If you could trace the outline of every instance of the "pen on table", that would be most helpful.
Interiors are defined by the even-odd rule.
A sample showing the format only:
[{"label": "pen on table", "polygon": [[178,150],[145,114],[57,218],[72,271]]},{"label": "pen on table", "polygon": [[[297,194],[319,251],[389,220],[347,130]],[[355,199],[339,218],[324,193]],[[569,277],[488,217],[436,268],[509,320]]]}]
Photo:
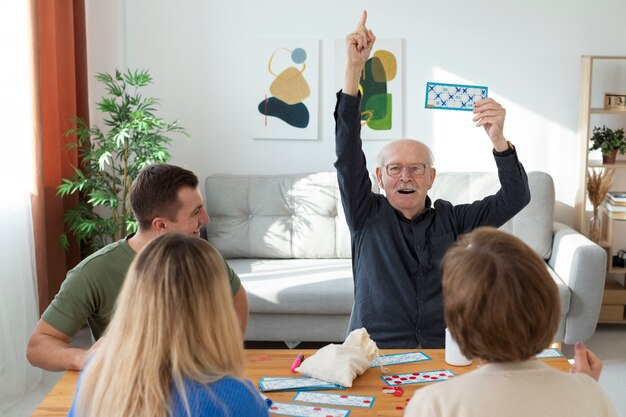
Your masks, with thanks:
[{"label": "pen on table", "polygon": [[290,368],[291,373],[295,373],[295,369],[298,368],[304,359],[304,357],[303,353],[299,353],[294,360]]},{"label": "pen on table", "polygon": [[261,397],[263,398],[266,403],[268,407],[268,408],[272,406],[273,401],[262,393],[260,393]]}]

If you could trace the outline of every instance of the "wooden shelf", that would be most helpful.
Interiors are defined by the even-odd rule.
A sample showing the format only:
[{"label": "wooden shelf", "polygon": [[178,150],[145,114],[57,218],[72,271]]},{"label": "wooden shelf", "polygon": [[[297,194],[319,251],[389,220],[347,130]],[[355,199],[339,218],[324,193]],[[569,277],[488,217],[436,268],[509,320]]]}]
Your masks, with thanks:
[{"label": "wooden shelf", "polygon": [[618,161],[612,164],[603,164],[602,161],[598,160],[592,160],[588,161],[587,166],[591,168],[603,168],[626,169],[626,161]]},{"label": "wooden shelf", "polygon": [[626,56],[622,56],[604,55],[585,55],[582,57],[586,59],[590,58],[592,60],[626,60]]},{"label": "wooden shelf", "polygon": [[623,115],[621,116],[626,115],[626,110],[612,110],[601,108],[591,108],[590,111],[591,114],[604,114],[604,115],[608,114]]},{"label": "wooden shelf", "polygon": [[[623,122],[626,117],[626,109],[608,109],[592,106],[592,97],[597,97],[600,92],[598,87],[593,85],[594,62],[611,60],[623,62],[618,64],[607,62],[601,63],[600,67],[606,66],[614,69],[615,74],[621,77],[624,75],[623,65],[626,61],[626,56],[605,56],[585,55],[581,59],[578,134],[580,150],[580,166],[583,171],[580,176],[579,191],[576,202],[574,218],[575,227],[580,231],[588,231],[589,221],[588,204],[586,188],[586,183],[588,175],[588,168],[605,169],[615,169],[615,178],[625,178],[626,160],[621,156],[612,164],[605,164],[600,160],[590,159],[590,139],[595,121],[600,120],[601,116],[612,116],[605,121],[615,124]],[[626,274],[626,268],[612,266],[612,256],[614,249],[614,228],[619,224],[614,222],[626,221],[626,219],[620,219],[610,218],[611,213],[601,204],[600,213],[602,220],[601,239],[598,243],[607,253],[606,275],[611,274]],[[626,325],[625,307],[622,303],[623,298],[609,298],[613,301],[619,301],[616,305],[610,304],[604,306],[602,318],[598,323],[617,324]],[[605,296],[614,296],[613,289],[605,289]],[[595,158],[600,154],[594,153]],[[612,118],[613,114],[618,118]],[[618,320],[606,320],[608,318]]]}]

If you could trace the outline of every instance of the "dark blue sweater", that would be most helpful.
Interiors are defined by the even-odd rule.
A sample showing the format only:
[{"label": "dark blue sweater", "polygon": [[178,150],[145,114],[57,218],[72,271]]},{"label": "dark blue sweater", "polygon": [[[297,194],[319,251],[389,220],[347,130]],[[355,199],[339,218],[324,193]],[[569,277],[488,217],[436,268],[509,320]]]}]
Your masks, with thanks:
[{"label": "dark blue sweater", "polygon": [[495,156],[501,187],[496,194],[473,203],[454,206],[448,201],[438,200],[433,203],[427,196],[425,211],[410,221],[392,207],[383,195],[373,193],[360,138],[360,99],[339,92],[335,111],[336,129],[336,166],[341,195],[352,242],[352,266],[354,279],[355,297],[349,330],[365,327],[379,348],[443,348],[445,344],[444,332],[445,328],[440,263],[446,251],[460,235],[480,226],[500,227],[530,202],[527,176],[513,149]]}]

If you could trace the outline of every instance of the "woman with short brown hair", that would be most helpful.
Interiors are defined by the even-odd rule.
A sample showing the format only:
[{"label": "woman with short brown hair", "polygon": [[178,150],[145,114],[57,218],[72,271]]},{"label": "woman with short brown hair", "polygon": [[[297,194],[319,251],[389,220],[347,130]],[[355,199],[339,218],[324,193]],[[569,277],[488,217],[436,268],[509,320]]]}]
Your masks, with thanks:
[{"label": "woman with short brown hair", "polygon": [[609,400],[596,382],[602,367],[601,363],[594,354],[577,343],[574,374],[568,374],[550,367],[533,357],[550,345],[556,332],[560,316],[560,305],[557,286],[549,274],[543,260],[529,247],[516,237],[493,228],[481,228],[461,237],[445,256],[443,262],[443,285],[445,316],[449,330],[465,357],[476,359],[481,365],[479,369],[449,381],[431,385],[417,391],[407,407],[405,416],[568,416],[615,416],[615,412]]}]

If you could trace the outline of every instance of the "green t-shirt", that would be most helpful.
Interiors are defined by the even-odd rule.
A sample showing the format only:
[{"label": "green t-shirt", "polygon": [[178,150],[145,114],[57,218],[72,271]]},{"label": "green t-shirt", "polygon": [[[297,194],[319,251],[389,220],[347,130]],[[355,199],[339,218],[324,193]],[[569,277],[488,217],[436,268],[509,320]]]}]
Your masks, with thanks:
[{"label": "green t-shirt", "polygon": [[[42,315],[42,319],[56,329],[69,336],[74,336],[86,320],[96,341],[102,336],[111,318],[116,300],[122,286],[125,276],[136,253],[127,243],[129,237],[110,244],[99,250],[82,261],[74,268],[68,272],[59,292]],[[233,270],[226,264],[231,288],[233,295],[237,293],[241,284],[239,278]]]}]

